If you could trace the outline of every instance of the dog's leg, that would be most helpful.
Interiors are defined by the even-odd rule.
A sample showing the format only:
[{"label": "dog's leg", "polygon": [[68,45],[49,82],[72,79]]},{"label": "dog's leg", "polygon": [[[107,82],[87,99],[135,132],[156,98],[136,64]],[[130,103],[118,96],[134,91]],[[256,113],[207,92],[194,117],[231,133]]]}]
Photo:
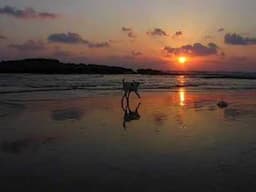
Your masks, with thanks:
[{"label": "dog's leg", "polygon": [[131,92],[129,91],[128,90],[127,99],[129,100]]},{"label": "dog's leg", "polygon": [[130,108],[130,103],[128,98],[127,107],[127,109],[129,114],[132,112]]},{"label": "dog's leg", "polygon": [[135,113],[137,113],[141,105],[141,103],[139,103],[135,111],[137,112]]},{"label": "dog's leg", "polygon": [[126,91],[124,91],[123,97],[126,97]]},{"label": "dog's leg", "polygon": [[124,112],[125,110],[124,103],[124,99],[127,97],[124,95],[121,100],[121,106],[123,110]]},{"label": "dog's leg", "polygon": [[139,97],[137,98],[141,98],[141,97],[137,91],[135,91],[135,94]]},{"label": "dog's leg", "polygon": [[128,91],[126,90],[124,90],[124,95],[122,96],[127,98],[128,96]]},{"label": "dog's leg", "polygon": [[126,131],[126,123],[124,119],[123,123],[123,127]]}]

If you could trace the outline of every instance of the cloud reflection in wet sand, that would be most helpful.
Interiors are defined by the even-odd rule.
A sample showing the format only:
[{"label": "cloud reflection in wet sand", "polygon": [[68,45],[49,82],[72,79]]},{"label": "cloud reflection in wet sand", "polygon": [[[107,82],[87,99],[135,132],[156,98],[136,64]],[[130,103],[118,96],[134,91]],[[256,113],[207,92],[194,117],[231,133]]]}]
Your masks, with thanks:
[{"label": "cloud reflection in wet sand", "polygon": [[47,137],[41,139],[29,138],[12,141],[6,141],[2,142],[1,147],[2,152],[12,154],[20,154],[26,151],[37,151],[40,147],[42,145],[48,144],[53,142],[57,139],[54,137]]},{"label": "cloud reflection in wet sand", "polygon": [[159,113],[155,113],[153,116],[154,118],[154,122],[157,124],[155,125],[162,126],[167,119],[168,119],[168,115],[160,112],[157,112]]},{"label": "cloud reflection in wet sand", "polygon": [[3,117],[15,117],[23,112],[24,109],[25,111],[25,106],[21,104],[14,103],[4,102],[0,102],[0,118]]},{"label": "cloud reflection in wet sand", "polygon": [[231,121],[240,120],[241,118],[250,117],[250,116],[252,117],[256,115],[256,110],[254,109],[250,109],[242,108],[243,106],[238,107],[240,108],[234,108],[236,107],[230,108],[228,108],[224,110],[224,118],[227,120]]},{"label": "cloud reflection in wet sand", "polygon": [[[209,188],[213,181],[221,182],[218,189],[222,189],[222,182],[225,178],[225,192],[232,183],[245,182],[252,178],[249,171],[255,167],[255,160],[252,151],[255,146],[255,119],[251,118],[249,124],[246,116],[238,116],[246,111],[248,115],[253,109],[251,103],[255,103],[252,96],[250,100],[240,100],[234,103],[234,98],[239,98],[232,93],[224,99],[233,104],[228,109],[241,109],[233,114],[237,117],[244,117],[242,123],[246,122],[248,126],[235,121],[224,123],[223,116],[225,109],[215,109],[219,93],[192,92],[188,89],[184,89],[184,106],[180,106],[181,97],[178,89],[174,92],[162,93],[143,92],[141,101],[132,99],[131,113],[136,111],[137,102],[142,102],[142,106],[138,112],[142,118],[136,121],[138,116],[133,114],[124,118],[131,121],[127,123],[128,131],[123,131],[122,126],[125,112],[120,107],[120,96],[101,96],[93,98],[84,98],[60,102],[33,102],[15,124],[11,121],[6,124],[7,130],[0,129],[1,133],[0,155],[6,166],[2,166],[1,175],[4,179],[6,173],[13,169],[13,174],[19,174],[20,170],[24,170],[23,174],[33,178],[39,174],[51,175],[50,181],[42,183],[46,186],[60,178],[58,185],[64,188],[70,184],[70,175],[79,180],[82,187],[86,188],[86,181],[96,187],[100,186],[104,189],[111,187],[117,189],[115,185],[121,185],[118,189],[122,191],[122,186],[128,186],[128,191],[136,190],[136,186],[140,186],[144,190],[145,183],[154,183],[149,186],[155,185],[154,191],[162,187],[160,191],[166,191],[170,185],[170,177],[175,180],[173,188],[169,191],[198,191],[196,186],[207,191],[214,191],[215,188]],[[30,135],[58,136],[58,144],[53,137],[34,138]],[[86,127],[86,134],[82,134],[78,127]],[[21,161],[16,155],[20,155],[25,161]],[[67,120],[77,120],[74,124]],[[59,142],[60,136],[64,138],[62,142]],[[6,119],[1,119],[2,123],[6,123]],[[247,101],[250,105],[243,105]],[[53,154],[50,148],[54,147]],[[234,175],[230,180],[230,174]],[[34,161],[35,156],[39,157]],[[14,171],[13,167],[18,167]],[[68,175],[64,179],[63,175]],[[233,182],[233,178],[238,179]]]},{"label": "cloud reflection in wet sand", "polygon": [[56,121],[75,120],[79,120],[82,119],[84,113],[81,109],[77,108],[68,108],[66,109],[56,110],[52,111],[52,119]]}]

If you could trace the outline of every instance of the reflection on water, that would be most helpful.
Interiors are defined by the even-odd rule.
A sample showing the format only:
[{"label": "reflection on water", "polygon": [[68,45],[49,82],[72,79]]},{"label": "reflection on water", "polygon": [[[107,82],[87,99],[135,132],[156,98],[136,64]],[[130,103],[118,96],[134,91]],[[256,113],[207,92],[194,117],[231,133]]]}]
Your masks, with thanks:
[{"label": "reflection on water", "polygon": [[25,110],[25,106],[21,104],[6,102],[4,102],[0,101],[0,118],[3,117],[8,117],[10,118],[11,116],[14,117],[18,116],[20,114]]},{"label": "reflection on water", "polygon": [[1,147],[2,151],[6,153],[15,154],[19,154],[25,151],[31,149],[29,150],[35,151],[41,146],[39,145],[49,144],[47,143],[51,143],[57,138],[51,137],[48,137],[39,139],[33,138],[28,138],[19,140],[11,141],[6,141],[2,142]]},{"label": "reflection on water", "polygon": [[[1,191],[18,191],[22,183],[28,184],[29,192],[33,189],[46,189],[43,191],[55,191],[51,188],[52,184],[62,191],[80,191],[135,191],[139,190],[144,191],[236,191],[245,187],[245,191],[256,191],[247,189],[248,183],[255,185],[256,157],[256,131],[255,126],[256,118],[256,91],[251,93],[227,92],[224,98],[231,104],[226,110],[217,110],[216,106],[219,96],[224,94],[223,92],[194,92],[180,87],[176,92],[143,93],[143,106],[139,104],[137,99],[126,101],[120,106],[120,96],[111,95],[55,101],[44,101],[24,102],[25,108],[17,117],[8,112],[9,116],[0,119],[0,167],[1,184],[18,189]],[[119,129],[123,122],[124,128],[130,128],[129,133]],[[17,176],[23,176],[12,179],[5,176]],[[170,177],[173,182],[170,186]],[[228,117],[230,121],[226,121]]]},{"label": "reflection on water", "polygon": [[127,129],[126,128],[126,123],[129,122],[136,120],[139,120],[141,117],[138,110],[139,110],[139,109],[141,105],[141,103],[138,103],[136,108],[134,109],[136,110],[131,110],[130,106],[130,102],[129,98],[125,97],[126,98],[126,102],[124,105],[124,96],[121,101],[121,108],[122,108],[124,113],[123,120],[123,128]]},{"label": "reflection on water", "polygon": [[239,120],[246,117],[246,118],[250,117],[254,117],[256,115],[256,111],[255,108],[249,107],[245,108],[239,107],[235,107],[233,108],[228,108],[224,110],[224,117],[226,120],[233,121]]},{"label": "reflection on water", "polygon": [[178,87],[180,87],[179,90],[179,104],[181,107],[185,106],[186,97],[185,92],[186,91],[184,87],[186,83],[186,81],[185,76],[181,75],[182,76],[178,76],[176,79]]},{"label": "reflection on water", "polygon": [[74,120],[79,120],[81,119],[83,115],[83,111],[77,108],[67,108],[69,109],[56,110],[52,111],[52,119],[57,121]]},{"label": "reflection on water", "polygon": [[154,120],[156,124],[156,125],[161,126],[162,126],[167,119],[168,119],[168,115],[164,113],[158,112],[159,113],[155,113],[154,116]]},{"label": "reflection on water", "polygon": [[180,101],[179,104],[181,107],[185,106],[186,97],[185,93],[185,89],[184,88],[180,88],[179,91],[179,97]]}]

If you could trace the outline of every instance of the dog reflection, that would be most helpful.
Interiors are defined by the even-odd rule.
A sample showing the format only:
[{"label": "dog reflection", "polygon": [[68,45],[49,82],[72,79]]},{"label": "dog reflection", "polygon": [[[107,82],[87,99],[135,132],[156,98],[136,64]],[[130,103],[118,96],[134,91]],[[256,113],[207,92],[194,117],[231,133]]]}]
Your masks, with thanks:
[{"label": "dog reflection", "polygon": [[129,122],[136,120],[139,120],[140,118],[139,109],[141,105],[141,103],[139,103],[134,111],[131,110],[129,103],[129,99],[125,100],[127,101],[125,106],[124,107],[123,100],[122,98],[122,108],[124,112],[123,121],[123,128],[126,129],[126,123]]}]

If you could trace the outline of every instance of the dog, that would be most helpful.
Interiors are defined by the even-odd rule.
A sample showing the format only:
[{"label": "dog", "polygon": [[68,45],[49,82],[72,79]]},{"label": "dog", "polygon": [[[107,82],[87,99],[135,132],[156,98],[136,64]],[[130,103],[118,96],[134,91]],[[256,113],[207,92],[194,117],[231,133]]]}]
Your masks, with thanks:
[{"label": "dog", "polygon": [[123,89],[124,93],[123,97],[129,98],[129,97],[132,91],[133,92],[138,96],[136,97],[141,98],[138,92],[138,90],[140,83],[135,81],[130,82],[126,82],[124,78],[123,81]]}]

